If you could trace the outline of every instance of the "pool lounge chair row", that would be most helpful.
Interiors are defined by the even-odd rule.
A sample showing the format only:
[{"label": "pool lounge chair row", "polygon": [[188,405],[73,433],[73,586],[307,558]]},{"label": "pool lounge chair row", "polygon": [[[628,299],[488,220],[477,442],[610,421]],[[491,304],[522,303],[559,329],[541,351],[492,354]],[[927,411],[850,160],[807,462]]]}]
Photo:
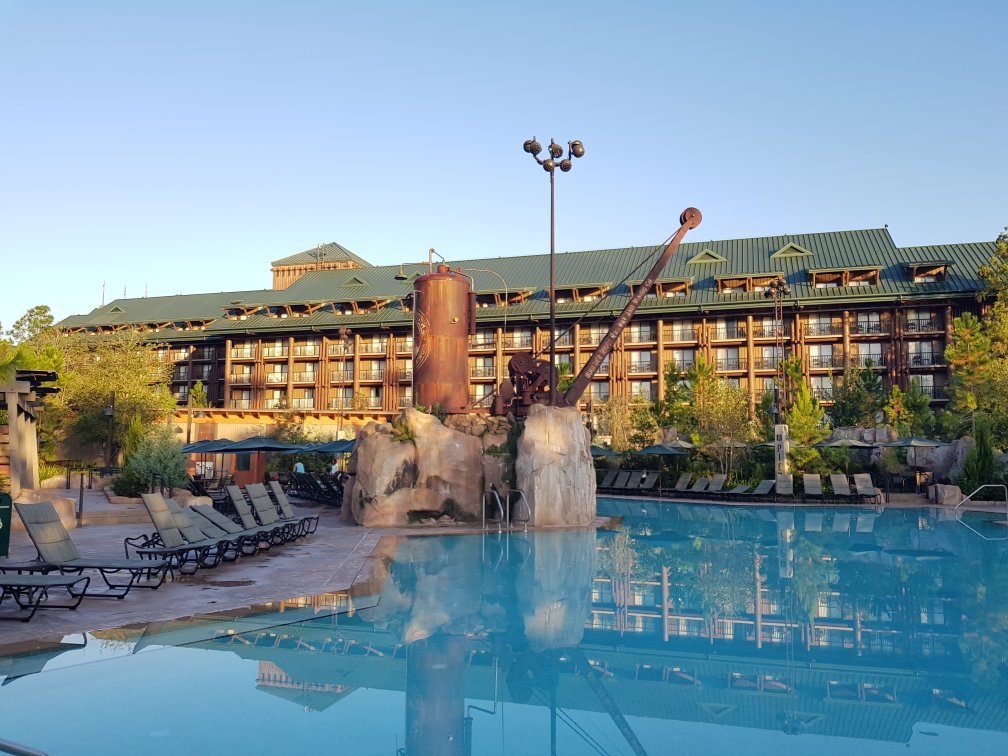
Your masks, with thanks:
[{"label": "pool lounge chair row", "polygon": [[[83,598],[101,597],[123,599],[133,587],[158,588],[164,581],[170,569],[170,561],[156,549],[140,549],[133,558],[106,556],[85,557],[80,554],[62,523],[52,501],[28,503],[15,502],[14,507],[36,549],[36,559],[28,562],[0,562],[0,606],[8,597],[14,601],[16,608],[0,612],[2,618],[29,621],[40,608],[75,609]],[[105,589],[91,589],[91,577],[84,572],[96,573],[103,579]]]},{"label": "pool lounge chair row", "polygon": [[[287,491],[299,498],[305,499],[337,507],[341,506],[343,495],[343,488],[328,477],[323,475],[317,477],[308,473],[299,473],[291,472],[288,477]],[[279,482],[273,481],[279,489]]]}]

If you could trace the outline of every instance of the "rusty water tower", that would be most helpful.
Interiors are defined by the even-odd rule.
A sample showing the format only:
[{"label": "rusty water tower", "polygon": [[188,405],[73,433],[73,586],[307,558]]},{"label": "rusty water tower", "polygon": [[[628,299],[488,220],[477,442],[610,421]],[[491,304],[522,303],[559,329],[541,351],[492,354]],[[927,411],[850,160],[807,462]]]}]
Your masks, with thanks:
[{"label": "rusty water tower", "polygon": [[416,278],[414,282],[414,355],[413,374],[414,402],[431,410],[436,405],[449,414],[466,412],[469,406],[468,385],[468,372],[469,336],[475,333],[475,296],[471,289],[469,278],[441,263],[434,271]]}]

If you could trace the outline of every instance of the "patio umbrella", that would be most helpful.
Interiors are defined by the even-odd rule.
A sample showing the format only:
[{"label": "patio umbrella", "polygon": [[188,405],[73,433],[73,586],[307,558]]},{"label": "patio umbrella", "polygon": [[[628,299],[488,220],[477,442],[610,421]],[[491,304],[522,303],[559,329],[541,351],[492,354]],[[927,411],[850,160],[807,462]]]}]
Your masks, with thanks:
[{"label": "patio umbrella", "polygon": [[665,442],[660,445],[676,449],[691,450],[695,449],[695,445],[688,441],[677,438]]},{"label": "patio umbrella", "polygon": [[619,453],[612,450],[593,445],[591,447],[591,456],[596,457],[612,457],[619,456]]},{"label": "patio umbrella", "polygon": [[299,450],[302,448],[300,445],[287,443],[274,438],[263,436],[256,436],[233,443],[219,450],[227,454],[237,453]]},{"label": "patio umbrella", "polygon": [[345,439],[332,441],[314,448],[313,451],[322,454],[340,454],[352,452],[355,445],[355,439]]},{"label": "patio umbrella", "polygon": [[[942,441],[914,436],[910,436],[905,438],[894,441],[876,443],[875,446],[893,448],[904,448],[908,449],[944,447],[950,445]],[[908,457],[908,464],[915,468],[918,468],[917,461],[916,452],[914,452],[913,462],[911,464]]]},{"label": "patio umbrella", "polygon": [[[663,444],[656,444],[631,453],[635,456],[645,456],[654,455],[659,457],[659,481],[661,480],[661,475],[663,466],[662,461],[664,457],[675,457],[688,456],[689,452],[683,449],[673,447]],[[662,485],[659,483],[659,490]]]}]

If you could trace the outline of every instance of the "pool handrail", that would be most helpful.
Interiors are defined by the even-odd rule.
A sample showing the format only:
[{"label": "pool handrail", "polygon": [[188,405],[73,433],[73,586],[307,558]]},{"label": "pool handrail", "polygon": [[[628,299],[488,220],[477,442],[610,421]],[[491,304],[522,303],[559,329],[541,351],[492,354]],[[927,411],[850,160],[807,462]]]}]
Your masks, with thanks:
[{"label": "pool handrail", "polygon": [[1001,537],[989,537],[983,534],[963,520],[959,510],[963,505],[972,500],[975,495],[980,491],[986,488],[998,488],[1002,490],[1005,495],[1005,512],[1006,520],[1008,520],[1008,487],[1004,484],[983,484],[961,500],[954,508],[957,521],[986,541],[999,541],[1008,540],[1008,535]]}]

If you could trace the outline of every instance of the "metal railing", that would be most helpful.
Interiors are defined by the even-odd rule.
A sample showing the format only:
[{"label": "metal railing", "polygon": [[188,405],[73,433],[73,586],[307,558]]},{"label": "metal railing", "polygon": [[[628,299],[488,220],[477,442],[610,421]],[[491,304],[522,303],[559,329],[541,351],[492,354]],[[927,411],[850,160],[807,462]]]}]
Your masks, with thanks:
[{"label": "metal railing", "polygon": [[747,369],[747,361],[745,358],[733,357],[727,358],[718,358],[715,362],[717,370],[734,371],[744,370]]},{"label": "metal railing", "polygon": [[294,345],[294,356],[318,356],[320,353],[320,347],[317,345]]},{"label": "metal railing", "polygon": [[936,353],[930,352],[928,353],[918,353],[909,355],[910,359],[910,365],[914,367],[939,366],[943,366],[945,363],[943,355]]},{"label": "metal railing", "polygon": [[836,368],[840,368],[844,367],[844,357],[841,355],[815,355],[809,357],[810,369]]},{"label": "metal railing", "polygon": [[803,325],[804,334],[808,336],[828,336],[841,335],[843,330],[842,325],[830,323],[807,323]]},{"label": "metal railing", "polygon": [[251,383],[251,372],[248,373],[232,374],[229,377],[229,382],[233,384],[246,384]]},{"label": "metal railing", "polygon": [[856,354],[851,356],[850,360],[852,365],[861,368],[878,368],[886,366],[886,359],[885,355],[879,354]]},{"label": "metal railing", "polygon": [[657,371],[657,365],[656,361],[633,361],[628,364],[628,373],[631,374],[652,373]]},{"label": "metal railing", "polygon": [[854,335],[878,335],[888,333],[890,328],[888,319],[883,319],[879,321],[855,321],[850,324],[850,332]]},{"label": "metal railing", "polygon": [[697,329],[693,328],[666,328],[663,332],[663,340],[667,342],[691,342],[697,340]]},{"label": "metal railing", "polygon": [[987,488],[996,488],[1001,490],[1005,498],[1005,516],[1008,520],[1008,486],[1001,484],[984,484],[962,499],[956,506],[954,510],[958,521],[977,535],[987,541],[997,541],[1008,540],[1008,535],[1000,537],[990,537],[983,534],[962,519],[960,509],[963,505],[972,500],[975,495],[980,491]]},{"label": "metal railing", "polygon": [[284,358],[288,356],[288,351],[287,347],[264,347],[262,351],[264,358]]},{"label": "metal railing", "polygon": [[283,384],[287,383],[287,372],[267,372],[265,376],[265,380],[267,384]]},{"label": "metal railing", "polygon": [[919,318],[917,319],[908,319],[905,324],[905,329],[908,333],[937,331],[942,330],[934,318]]},{"label": "metal railing", "polygon": [[250,347],[246,347],[242,348],[232,348],[230,354],[231,359],[254,359],[255,355],[254,349]]},{"label": "metal railing", "polygon": [[293,381],[300,383],[315,383],[318,374],[314,371],[307,372],[297,372],[293,374]]}]

